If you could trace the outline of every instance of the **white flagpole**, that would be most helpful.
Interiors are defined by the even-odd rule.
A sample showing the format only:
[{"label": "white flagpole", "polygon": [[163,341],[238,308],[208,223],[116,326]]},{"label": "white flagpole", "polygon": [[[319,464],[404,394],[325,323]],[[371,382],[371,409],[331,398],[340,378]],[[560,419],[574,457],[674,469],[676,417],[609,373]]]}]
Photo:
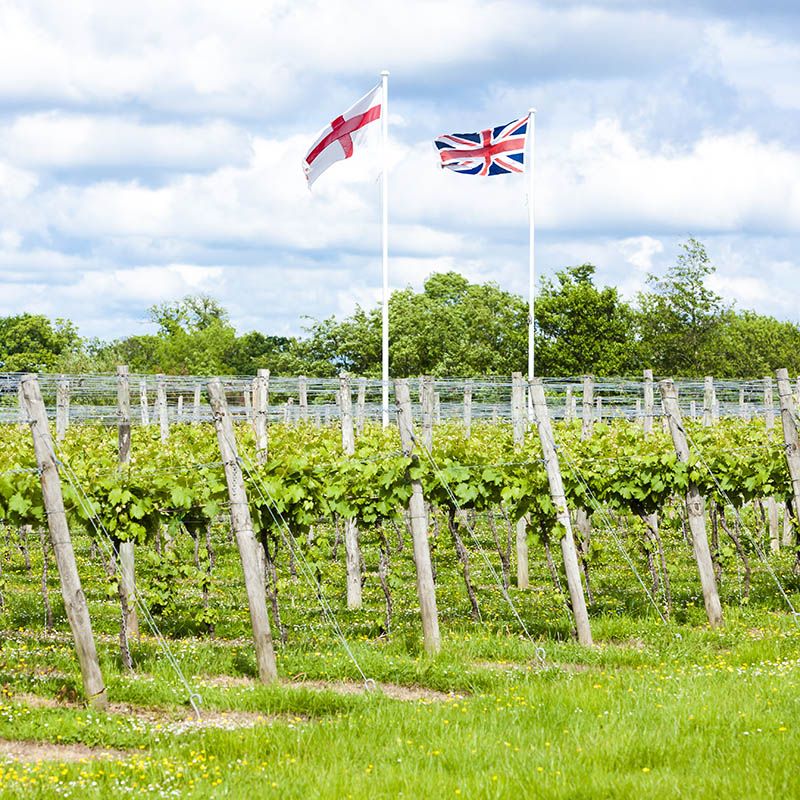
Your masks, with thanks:
[{"label": "white flagpole", "polygon": [[383,283],[382,330],[382,422],[384,430],[389,425],[389,330],[388,295],[388,144],[388,80],[389,72],[385,70],[381,72],[382,86],[382,107],[381,112],[382,134],[382,261]]},{"label": "white flagpole", "polygon": [[[534,261],[534,222],[535,218],[534,185],[534,154],[535,108],[530,108],[529,112],[528,151],[526,165],[529,179],[528,192],[529,234],[529,317],[528,340],[528,377],[530,381],[534,376],[534,280],[535,276]],[[529,420],[533,419],[532,395],[528,391],[528,412]]]}]

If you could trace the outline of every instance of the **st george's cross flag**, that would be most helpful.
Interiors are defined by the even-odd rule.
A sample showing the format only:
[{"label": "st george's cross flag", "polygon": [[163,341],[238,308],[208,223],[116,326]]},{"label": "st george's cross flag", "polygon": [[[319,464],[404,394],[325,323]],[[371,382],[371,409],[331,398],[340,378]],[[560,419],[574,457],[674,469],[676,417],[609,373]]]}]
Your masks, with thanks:
[{"label": "st george's cross flag", "polygon": [[513,121],[513,122],[476,133],[442,135],[433,141],[438,149],[442,168],[448,168],[463,174],[476,175],[495,175],[524,172],[525,150],[529,116]]},{"label": "st george's cross flag", "polygon": [[365,143],[368,137],[379,130],[379,125],[372,124],[381,120],[382,106],[382,90],[379,84],[322,130],[308,152],[303,162],[303,169],[310,188],[316,179],[329,167],[334,163],[352,156],[356,147]]}]

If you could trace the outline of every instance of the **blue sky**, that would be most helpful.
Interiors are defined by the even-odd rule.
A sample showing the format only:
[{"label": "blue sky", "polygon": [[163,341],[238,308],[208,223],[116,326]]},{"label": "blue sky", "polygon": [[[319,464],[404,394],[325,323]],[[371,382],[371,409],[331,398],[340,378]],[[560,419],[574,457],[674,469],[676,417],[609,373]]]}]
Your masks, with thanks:
[{"label": "blue sky", "polygon": [[474,281],[492,280],[521,295],[527,292],[527,217],[524,180],[518,177],[472,178],[438,170],[430,140],[438,134],[500,125],[536,107],[536,267],[539,276],[576,263],[593,262],[599,283],[616,285],[630,299],[643,287],[647,272],[664,273],[689,235],[703,240],[717,271],[708,284],[736,306],[800,322],[800,81],[800,11],[795,3],[691,2],[486,2],[295,0],[207,2],[0,0],[0,315],[28,312],[70,317],[84,334],[108,339],[149,330],[147,307],[203,291],[222,301],[240,331],[301,334],[304,318],[349,314],[357,303],[370,307],[380,299],[379,187],[367,156],[336,165],[308,193],[300,164],[317,131],[378,82],[381,69],[390,69],[390,283],[417,286],[434,270],[457,269]]}]

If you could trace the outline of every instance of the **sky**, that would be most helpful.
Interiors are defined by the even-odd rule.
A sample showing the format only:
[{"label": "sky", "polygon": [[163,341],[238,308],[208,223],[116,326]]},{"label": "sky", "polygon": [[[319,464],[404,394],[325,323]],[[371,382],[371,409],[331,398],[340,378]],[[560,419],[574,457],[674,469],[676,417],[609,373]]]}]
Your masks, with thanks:
[{"label": "sky", "polygon": [[222,302],[238,331],[300,336],[310,321],[377,305],[381,296],[380,182],[369,151],[333,166],[308,190],[300,163],[320,130],[380,81],[380,70],[389,70],[389,154],[390,286],[420,289],[431,272],[455,269],[474,282],[496,281],[503,289],[528,296],[528,184],[524,176],[469,177],[438,168],[433,137],[505,124],[535,108],[536,281],[570,265],[593,263],[598,285],[615,285],[628,300],[645,287],[648,272],[663,276],[690,235],[703,242],[716,270],[707,284],[735,307],[800,322],[800,9],[796,2],[626,2],[525,2],[521,0],[258,0],[121,0],[111,3],[94,0],[0,0],[0,316],[29,312],[72,319],[82,335],[106,340],[155,331],[147,308],[202,292]]}]

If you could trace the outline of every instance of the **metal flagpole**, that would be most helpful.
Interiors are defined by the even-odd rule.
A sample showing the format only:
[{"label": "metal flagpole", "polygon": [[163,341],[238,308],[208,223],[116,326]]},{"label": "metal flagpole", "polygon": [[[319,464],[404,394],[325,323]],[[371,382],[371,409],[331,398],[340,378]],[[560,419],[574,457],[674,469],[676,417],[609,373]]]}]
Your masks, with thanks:
[{"label": "metal flagpole", "polygon": [[388,80],[389,72],[385,70],[381,72],[382,84],[382,105],[381,112],[382,134],[382,259],[383,281],[382,334],[382,417],[383,429],[389,425],[389,328],[388,297],[388,145]]},{"label": "metal flagpole", "polygon": [[[535,215],[534,188],[534,154],[535,108],[530,108],[529,113],[528,150],[526,164],[529,179],[528,192],[529,234],[529,315],[528,338],[528,380],[531,381],[535,377],[534,364],[534,283],[535,274],[534,265],[534,223]],[[529,387],[528,394],[528,413],[529,421],[533,421],[533,407],[531,391]]]}]

